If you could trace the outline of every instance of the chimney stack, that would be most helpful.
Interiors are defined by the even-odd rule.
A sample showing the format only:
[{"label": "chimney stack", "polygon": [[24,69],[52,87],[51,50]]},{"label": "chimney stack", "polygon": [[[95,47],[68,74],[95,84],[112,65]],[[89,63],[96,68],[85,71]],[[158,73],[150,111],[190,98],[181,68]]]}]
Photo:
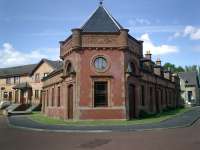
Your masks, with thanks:
[{"label": "chimney stack", "polygon": [[154,73],[159,76],[163,76],[163,72],[161,64],[161,61],[159,57],[156,62],[156,65],[154,67]]},{"label": "chimney stack", "polygon": [[165,70],[164,74],[164,78],[168,79],[169,80],[173,79],[171,78],[172,76],[171,71],[168,67],[168,70]]},{"label": "chimney stack", "polygon": [[151,60],[151,58],[152,54],[151,54],[150,50],[146,52],[145,57],[150,60]]},{"label": "chimney stack", "polygon": [[157,66],[161,66],[161,62],[160,58],[157,58],[156,63]]}]

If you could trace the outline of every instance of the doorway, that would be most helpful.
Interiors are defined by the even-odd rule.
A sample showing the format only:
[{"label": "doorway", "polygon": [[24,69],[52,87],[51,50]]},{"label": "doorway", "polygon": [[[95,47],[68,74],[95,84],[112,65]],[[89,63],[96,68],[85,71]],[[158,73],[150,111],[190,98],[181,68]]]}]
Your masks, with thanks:
[{"label": "doorway", "polygon": [[129,85],[129,90],[128,88],[129,96],[129,119],[132,119],[136,117],[136,109],[135,94],[135,86],[133,85]]},{"label": "doorway", "polygon": [[73,85],[69,85],[68,88],[68,119],[73,119]]},{"label": "doorway", "polygon": [[9,101],[12,101],[12,92],[9,92]]}]

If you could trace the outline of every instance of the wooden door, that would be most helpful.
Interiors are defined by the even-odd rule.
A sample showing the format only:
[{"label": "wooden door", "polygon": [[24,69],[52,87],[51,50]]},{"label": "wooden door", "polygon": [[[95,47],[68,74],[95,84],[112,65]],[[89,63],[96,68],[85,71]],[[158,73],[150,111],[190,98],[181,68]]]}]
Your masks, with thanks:
[{"label": "wooden door", "polygon": [[133,85],[129,85],[129,118],[132,119],[136,117],[136,109],[135,94],[135,86]]},{"label": "wooden door", "polygon": [[68,119],[73,119],[73,85],[69,85],[68,88]]}]

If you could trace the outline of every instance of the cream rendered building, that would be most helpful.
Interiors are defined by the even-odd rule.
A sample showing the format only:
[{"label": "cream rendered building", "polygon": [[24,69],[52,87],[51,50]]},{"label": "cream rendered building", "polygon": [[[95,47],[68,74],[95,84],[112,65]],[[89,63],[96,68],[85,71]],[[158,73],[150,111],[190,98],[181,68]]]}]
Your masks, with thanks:
[{"label": "cream rendered building", "polygon": [[4,68],[0,69],[0,101],[3,100],[8,100],[13,102],[11,103],[28,104],[41,104],[41,94],[43,83],[42,85],[41,79],[62,65],[63,64],[59,61],[53,61],[45,59],[43,59],[37,64],[27,65],[8,68]]},{"label": "cream rendered building", "polygon": [[182,94],[181,93],[182,98],[184,101],[186,106],[195,106],[200,105],[200,85],[199,78],[197,72],[183,72],[185,73],[180,73],[179,75],[180,79],[180,83]]}]

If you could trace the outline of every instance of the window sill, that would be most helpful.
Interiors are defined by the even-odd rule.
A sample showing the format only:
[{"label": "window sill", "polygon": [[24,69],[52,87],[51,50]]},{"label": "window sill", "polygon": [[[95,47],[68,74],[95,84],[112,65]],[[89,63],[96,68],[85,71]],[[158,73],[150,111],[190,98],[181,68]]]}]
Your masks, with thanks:
[{"label": "window sill", "polygon": [[92,107],[92,109],[99,110],[103,109],[106,110],[112,108],[108,106],[102,107],[104,106],[100,107]]}]

